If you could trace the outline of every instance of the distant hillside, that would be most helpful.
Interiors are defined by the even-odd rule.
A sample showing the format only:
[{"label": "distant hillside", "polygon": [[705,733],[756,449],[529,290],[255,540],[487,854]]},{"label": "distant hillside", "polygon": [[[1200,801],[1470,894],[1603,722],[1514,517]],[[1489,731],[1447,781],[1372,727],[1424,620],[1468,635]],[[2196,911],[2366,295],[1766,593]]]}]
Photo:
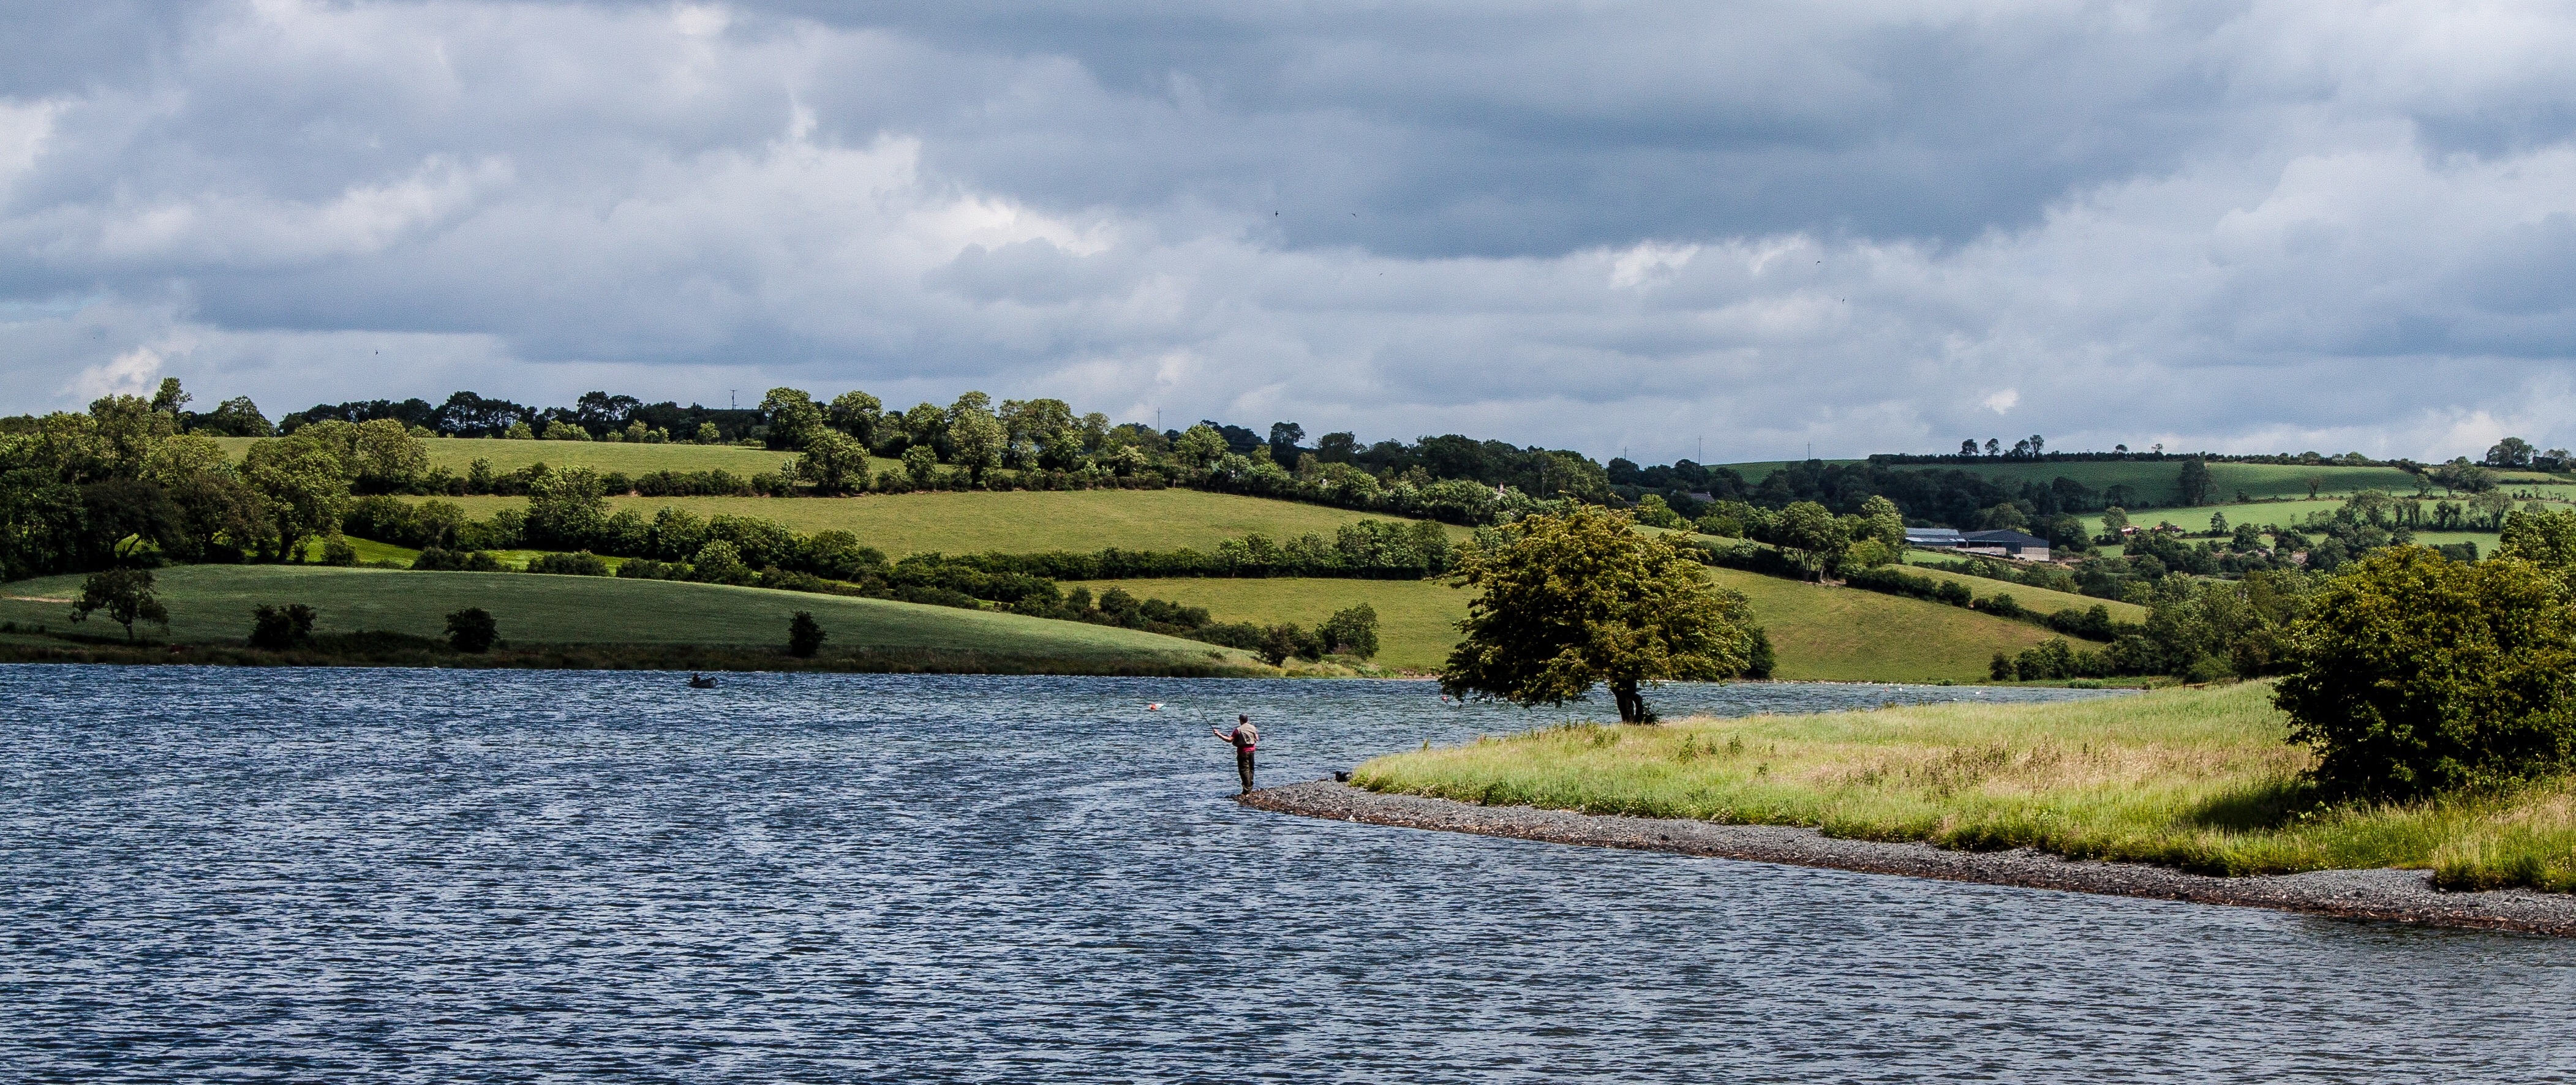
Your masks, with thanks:
[{"label": "distant hillside", "polygon": [[[986,611],[695,583],[513,573],[454,573],[269,565],[235,566],[197,565],[159,570],[157,587],[173,619],[169,639],[180,643],[238,642],[248,634],[255,604],[303,603],[318,609],[317,632],[387,631],[427,637],[441,636],[446,613],[480,605],[497,617],[501,639],[511,643],[774,647],[782,645],[792,612],[812,612],[830,635],[828,647],[964,652],[1038,660],[1154,662],[1158,660],[1227,661],[1259,669],[1243,652],[1140,631]],[[14,582],[0,605],[0,620],[119,637],[121,629],[100,619],[74,626],[66,600],[79,592],[80,576],[62,576]]]},{"label": "distant hillside", "polygon": [[[2042,628],[1941,604],[1845,588],[1820,586],[1725,569],[1710,570],[1715,582],[1745,593],[1775,647],[1779,679],[1902,682],[1983,680],[1994,652],[2018,653],[2055,635]],[[1218,621],[1293,622],[1310,625],[1338,609],[1365,602],[1380,614],[1381,663],[1416,670],[1435,670],[1459,638],[1453,623],[1465,615],[1469,594],[1434,581],[1282,579],[1170,579],[1097,582],[1089,585],[1095,592],[1117,586],[1132,593],[1206,607]],[[2053,595],[2011,585],[1999,586],[2019,597]]]},{"label": "distant hillside", "polygon": [[[637,509],[647,516],[664,507],[684,509],[702,517],[727,514],[765,518],[800,532],[844,529],[891,557],[930,551],[954,554],[989,552],[1095,551],[1107,547],[1138,550],[1213,549],[1220,542],[1257,532],[1282,541],[1312,532],[1329,538],[1342,523],[1397,518],[1312,504],[1176,489],[1142,491],[966,492],[882,495],[847,498],[791,498],[619,497],[608,499],[612,509]],[[503,508],[525,509],[526,499],[510,497],[439,498],[462,506],[471,517],[484,518]],[[1450,526],[1452,537],[1464,539],[1468,531]]]}]

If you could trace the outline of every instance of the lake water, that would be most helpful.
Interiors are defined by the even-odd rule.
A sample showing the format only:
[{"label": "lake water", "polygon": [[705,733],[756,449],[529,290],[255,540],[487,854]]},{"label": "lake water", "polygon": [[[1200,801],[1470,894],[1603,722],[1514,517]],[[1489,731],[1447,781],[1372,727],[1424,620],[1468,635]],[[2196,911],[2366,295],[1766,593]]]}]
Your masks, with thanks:
[{"label": "lake water", "polygon": [[[2576,1074],[2576,942],[1396,830],[1260,813],[1234,804],[1231,758],[1207,728],[1249,710],[1263,726],[1265,780],[1312,778],[1380,752],[1553,722],[1559,715],[1443,706],[1427,683],[746,675],[704,692],[660,674],[0,667],[0,1080],[1098,1080],[1102,1081],[2561,1080]],[[1788,685],[1666,688],[1665,711],[1787,711],[2021,691]]]}]

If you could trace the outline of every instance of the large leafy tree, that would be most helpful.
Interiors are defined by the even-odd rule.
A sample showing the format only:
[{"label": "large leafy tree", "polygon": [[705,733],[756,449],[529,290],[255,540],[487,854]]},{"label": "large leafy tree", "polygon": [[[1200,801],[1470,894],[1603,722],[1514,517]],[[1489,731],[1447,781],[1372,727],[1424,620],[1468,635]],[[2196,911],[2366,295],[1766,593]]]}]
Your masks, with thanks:
[{"label": "large leafy tree", "polygon": [[355,427],[339,422],[309,424],[286,438],[256,443],[245,456],[244,475],[265,500],[280,558],[299,559],[307,540],[338,532],[351,497],[350,483],[343,455],[332,439],[307,432],[333,426],[345,427],[354,433]]},{"label": "large leafy tree", "polygon": [[2576,753],[2576,616],[2562,572],[2510,556],[2472,565],[2454,562],[2425,547],[2398,547],[2369,558],[2324,586],[2294,631],[2289,675],[2280,681],[2274,698],[2292,721],[2291,737],[2319,751],[2313,777],[2331,795],[2401,800],[2563,771]]},{"label": "large leafy tree", "polygon": [[1653,720],[1640,694],[1641,683],[1658,680],[1719,680],[1743,674],[1753,649],[1748,604],[1742,594],[1708,585],[1704,570],[1674,538],[1640,535],[1625,514],[1579,505],[1560,516],[1533,516],[1501,529],[1495,544],[1470,548],[1460,562],[1456,583],[1479,591],[1460,627],[1466,639],[1452,651],[1441,676],[1442,689],[1452,695],[1497,698],[1524,705],[1557,705],[1583,697],[1596,684],[1608,685],[1624,722]]},{"label": "large leafy tree", "polygon": [[864,487],[868,476],[867,447],[858,439],[834,430],[824,429],[809,437],[802,456],[796,462],[797,474],[815,484],[820,491],[827,494],[844,493],[855,487]]},{"label": "large leafy tree", "polygon": [[1009,432],[992,411],[989,396],[982,392],[970,391],[958,399],[947,411],[947,436],[952,448],[951,462],[966,467],[974,481],[980,482],[988,469],[999,465],[1010,440]]}]

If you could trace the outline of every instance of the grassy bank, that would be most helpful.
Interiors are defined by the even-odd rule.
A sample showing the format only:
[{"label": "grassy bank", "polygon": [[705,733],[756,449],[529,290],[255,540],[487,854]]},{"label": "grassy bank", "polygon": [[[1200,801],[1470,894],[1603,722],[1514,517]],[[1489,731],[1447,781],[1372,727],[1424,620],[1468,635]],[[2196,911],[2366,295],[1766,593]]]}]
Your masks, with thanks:
[{"label": "grassy bank", "polygon": [[2027,846],[2067,857],[2150,863],[2201,873],[2235,875],[2378,867],[2432,868],[2448,889],[2521,885],[2576,891],[2576,787],[2565,781],[2509,793],[2403,806],[2324,808],[2297,781],[2310,755],[2284,743],[2286,720],[2270,705],[2268,684],[2250,683],[2043,705],[1952,704],[1813,715],[1688,720],[1664,726],[1569,725],[1463,746],[1385,756],[1360,766],[1353,779],[1373,790],[1598,813],[1816,827],[1832,836],[1988,850]]},{"label": "grassy bank", "polygon": [[[445,614],[472,605],[493,613],[507,648],[524,653],[590,653],[601,658],[663,658],[684,650],[700,659],[737,651],[768,652],[782,645],[792,612],[810,611],[829,633],[826,654],[835,658],[870,652],[882,660],[949,660],[957,670],[974,661],[1017,660],[1005,669],[1099,673],[1103,667],[1186,674],[1228,668],[1250,673],[1272,673],[1240,651],[1145,632],[999,613],[896,602],[679,582],[501,573],[418,572],[297,566],[183,566],[159,571],[159,591],[172,617],[168,643],[211,647],[238,646],[246,636],[255,604],[304,603],[318,610],[316,631],[326,636],[371,631],[428,639],[442,635]],[[68,619],[68,600],[80,590],[78,576],[10,582],[0,603],[0,622],[101,636],[122,634],[101,618],[75,627]],[[19,643],[31,651],[57,642],[41,639]]]}]

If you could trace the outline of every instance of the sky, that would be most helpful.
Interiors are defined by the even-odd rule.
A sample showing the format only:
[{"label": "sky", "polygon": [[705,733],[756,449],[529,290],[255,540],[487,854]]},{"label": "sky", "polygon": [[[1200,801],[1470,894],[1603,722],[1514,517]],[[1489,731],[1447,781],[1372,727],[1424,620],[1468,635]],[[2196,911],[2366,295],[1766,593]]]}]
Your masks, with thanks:
[{"label": "sky", "polygon": [[826,396],[861,387],[894,404],[1054,396],[1121,421],[1289,422],[1374,440],[1453,432],[1659,463],[1956,450],[1960,440],[2045,435],[2049,447],[2474,456],[2508,433],[2550,448],[2576,439],[2576,5],[2471,3],[1514,3],[620,3],[0,2],[0,330],[0,412],[61,410],[179,376],[203,407],[246,393],[272,416],[324,402],[474,392],[552,405],[591,390],[717,405],[785,384]]}]

